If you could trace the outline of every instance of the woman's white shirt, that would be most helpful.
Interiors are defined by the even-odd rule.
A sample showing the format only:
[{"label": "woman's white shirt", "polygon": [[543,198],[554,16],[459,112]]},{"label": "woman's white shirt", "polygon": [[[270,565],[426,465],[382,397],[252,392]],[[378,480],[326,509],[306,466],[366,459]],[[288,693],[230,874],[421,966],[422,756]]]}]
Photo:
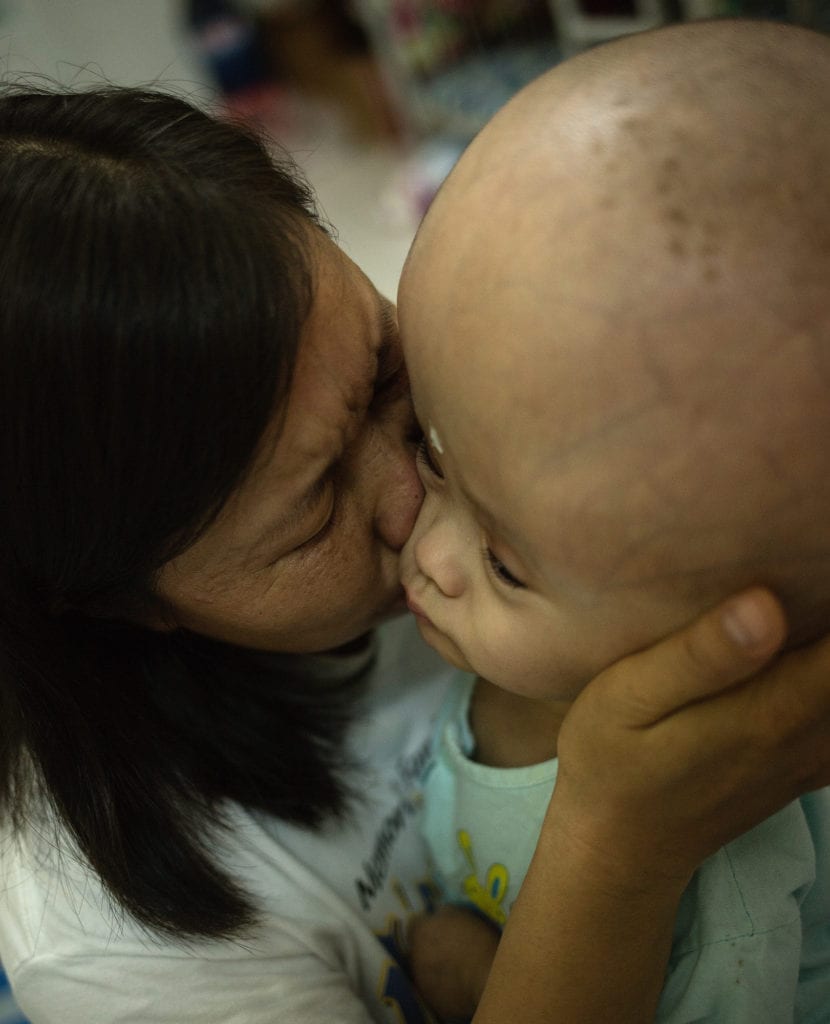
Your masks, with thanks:
[{"label": "woman's white shirt", "polygon": [[30,829],[17,838],[5,833],[0,844],[0,958],[21,1006],[34,1024],[416,1024],[433,1019],[419,1002],[403,971],[403,939],[407,917],[429,907],[435,891],[419,831],[421,807],[420,779],[430,754],[435,717],[454,674],[421,640],[409,617],[381,627],[364,710],[350,730],[348,753],[361,766],[354,778],[359,795],[349,821],[311,832],[232,805],[227,811],[232,826],[215,852],[261,907],[261,926],[253,933],[235,942],[173,943],[147,934],[129,917],[115,913],[94,875],[65,847],[57,857],[48,838]]}]

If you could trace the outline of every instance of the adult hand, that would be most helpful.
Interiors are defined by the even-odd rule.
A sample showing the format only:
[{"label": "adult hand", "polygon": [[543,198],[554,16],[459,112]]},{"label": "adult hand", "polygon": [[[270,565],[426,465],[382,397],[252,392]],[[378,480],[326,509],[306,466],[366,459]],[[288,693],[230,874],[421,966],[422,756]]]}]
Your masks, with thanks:
[{"label": "adult hand", "polygon": [[688,878],[703,859],[801,794],[830,783],[830,640],[787,654],[756,675],[783,642],[786,628],[781,606],[767,590],[754,589],[737,596],[676,635],[607,669],[585,689],[568,713],[559,736],[559,775],[549,814],[556,814],[558,829],[585,846],[610,873],[631,871],[641,878],[644,864],[668,877]]},{"label": "adult hand", "polygon": [[474,1017],[474,1024],[498,1024],[515,1019],[534,1024],[566,1020],[571,1024],[610,1020],[623,1024],[653,1020],[667,964],[674,919],[683,888],[701,860],[805,791],[830,783],[830,644],[827,640],[766,665],[782,646],[787,628],[780,605],[769,592],[755,588],[728,601],[673,636],[608,668],[583,691],[568,713],[558,737],[559,775],[531,865],[504,931]]}]

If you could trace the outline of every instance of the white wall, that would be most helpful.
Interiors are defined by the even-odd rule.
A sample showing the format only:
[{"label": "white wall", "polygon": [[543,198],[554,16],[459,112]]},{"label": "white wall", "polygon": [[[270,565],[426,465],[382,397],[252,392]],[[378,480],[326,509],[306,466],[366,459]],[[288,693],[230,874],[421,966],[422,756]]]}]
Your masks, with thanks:
[{"label": "white wall", "polygon": [[175,91],[187,94],[211,94],[212,88],[194,53],[184,25],[183,5],[173,0],[0,0],[0,72],[13,80],[21,74],[42,74],[66,84],[103,78],[116,84],[137,85],[170,83]]}]

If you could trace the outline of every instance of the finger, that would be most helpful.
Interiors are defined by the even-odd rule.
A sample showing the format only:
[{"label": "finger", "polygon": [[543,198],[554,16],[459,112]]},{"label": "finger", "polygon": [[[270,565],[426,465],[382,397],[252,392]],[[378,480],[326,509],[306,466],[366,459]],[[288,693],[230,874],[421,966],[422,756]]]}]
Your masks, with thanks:
[{"label": "finger", "polygon": [[701,616],[692,624],[655,645],[624,660],[610,670],[605,685],[613,685],[615,675],[628,688],[624,698],[638,717],[636,724],[644,726],[658,721],[683,707],[719,693],[754,674],[780,650],[786,636],[786,621],[780,602],[764,588],[751,588]]},{"label": "finger", "polygon": [[[781,743],[802,735],[806,746],[811,736],[825,751],[821,761],[830,763],[830,639],[826,638],[809,646],[788,653],[763,672],[759,679],[747,684],[747,692],[741,695],[746,705],[746,716],[752,715],[762,739],[765,730]],[[804,746],[798,745],[799,754],[805,750]]]}]

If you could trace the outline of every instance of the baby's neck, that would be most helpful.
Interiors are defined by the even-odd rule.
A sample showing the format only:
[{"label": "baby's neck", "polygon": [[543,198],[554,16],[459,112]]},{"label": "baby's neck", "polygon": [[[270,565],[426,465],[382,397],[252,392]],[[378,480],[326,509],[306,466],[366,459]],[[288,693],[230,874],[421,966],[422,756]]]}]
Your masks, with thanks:
[{"label": "baby's neck", "polygon": [[503,690],[480,677],[476,682],[470,705],[469,720],[475,740],[474,761],[494,767],[522,767],[542,762],[556,756],[559,730],[570,704],[563,702],[547,702],[520,696]]}]

